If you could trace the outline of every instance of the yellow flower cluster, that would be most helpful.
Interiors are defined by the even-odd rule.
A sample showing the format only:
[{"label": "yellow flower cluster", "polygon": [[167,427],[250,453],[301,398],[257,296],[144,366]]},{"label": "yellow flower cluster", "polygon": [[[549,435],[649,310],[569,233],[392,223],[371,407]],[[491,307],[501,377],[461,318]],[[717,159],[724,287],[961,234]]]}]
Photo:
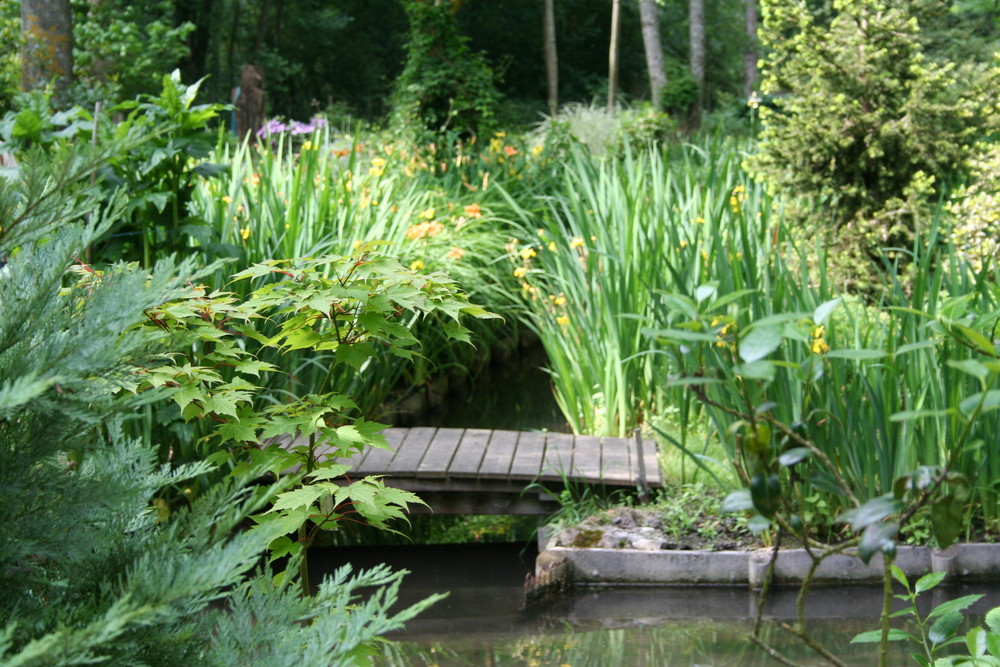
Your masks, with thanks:
[{"label": "yellow flower cluster", "polygon": [[810,346],[810,350],[813,354],[822,355],[830,351],[830,346],[826,343],[825,338],[826,331],[824,325],[820,325],[813,328],[812,333],[812,341]]},{"label": "yellow flower cluster", "polygon": [[716,347],[723,348],[728,347],[735,350],[735,336],[737,328],[735,321],[729,321],[724,324],[724,318],[716,316],[711,320],[711,326],[715,327],[721,324],[723,325],[716,334],[719,340],[715,342]]},{"label": "yellow flower cluster", "polygon": [[742,204],[746,199],[746,193],[744,185],[737,185],[732,191],[729,200],[729,204],[734,214],[735,213],[739,213],[741,209]]}]

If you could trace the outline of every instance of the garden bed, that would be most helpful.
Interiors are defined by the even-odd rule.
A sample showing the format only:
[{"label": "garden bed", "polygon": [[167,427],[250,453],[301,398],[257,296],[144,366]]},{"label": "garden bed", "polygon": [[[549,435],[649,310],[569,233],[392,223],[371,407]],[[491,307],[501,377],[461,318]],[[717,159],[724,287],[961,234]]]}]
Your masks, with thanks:
[{"label": "garden bed", "polygon": [[[537,576],[544,572],[560,571],[559,578],[567,578],[576,584],[594,585],[659,584],[719,584],[760,586],[764,581],[773,550],[751,534],[732,517],[692,516],[697,528],[679,533],[653,509],[617,508],[588,518],[577,525],[554,532],[540,531]],[[948,581],[1000,581],[1000,543],[957,543],[946,550],[920,546],[899,546],[895,562],[908,577],[918,577],[929,572],[948,572]],[[814,577],[815,583],[876,583],[883,579],[883,557],[877,553],[867,566],[854,554],[846,553],[826,557]],[[799,584],[811,566],[811,558],[804,548],[781,548],[775,563],[773,582],[779,584]]]}]

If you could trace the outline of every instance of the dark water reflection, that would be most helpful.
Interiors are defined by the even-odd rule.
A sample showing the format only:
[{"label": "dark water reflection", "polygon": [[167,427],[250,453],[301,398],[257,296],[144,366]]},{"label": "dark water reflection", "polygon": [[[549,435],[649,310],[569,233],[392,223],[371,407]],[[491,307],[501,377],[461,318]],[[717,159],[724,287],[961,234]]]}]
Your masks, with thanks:
[{"label": "dark water reflection", "polygon": [[[531,615],[520,612],[524,574],[532,569],[536,552],[511,544],[318,549],[313,560],[317,570],[329,571],[346,562],[364,568],[381,562],[412,571],[403,584],[401,604],[411,604],[435,592],[450,591],[450,596],[410,622],[380,664],[397,666],[424,665],[542,665],[601,666],[677,665],[750,666],[778,664],[747,641],[756,609],[756,595],[743,587],[644,587],[581,589],[568,599]],[[882,593],[879,587],[847,586],[817,589],[806,602],[811,634],[851,665],[874,665],[875,657],[870,646],[849,644],[854,634],[875,628]],[[774,590],[765,611],[764,637],[801,665],[825,665],[802,643],[780,631],[777,623],[794,619],[796,589]],[[926,595],[924,609],[948,599],[975,592],[988,595],[972,609],[979,615],[1000,604],[1000,584],[953,587]],[[908,647],[899,645],[890,665],[911,664]]]}]

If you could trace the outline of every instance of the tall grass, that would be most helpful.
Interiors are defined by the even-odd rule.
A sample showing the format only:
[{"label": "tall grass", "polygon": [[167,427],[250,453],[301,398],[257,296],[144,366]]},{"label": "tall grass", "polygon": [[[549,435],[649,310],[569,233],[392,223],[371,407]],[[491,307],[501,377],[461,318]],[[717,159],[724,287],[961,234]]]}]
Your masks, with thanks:
[{"label": "tall grass", "polygon": [[[948,363],[972,355],[962,342],[943,334],[937,320],[991,322],[1000,308],[995,267],[976,271],[947,247],[941,219],[933,221],[910,249],[895,249],[896,260],[885,262],[886,289],[876,296],[835,295],[826,265],[824,241],[785,227],[764,187],[749,181],[740,168],[743,147],[717,137],[701,145],[678,147],[668,154],[651,151],[628,155],[623,160],[600,160],[578,151],[566,162],[560,190],[537,203],[508,200],[526,241],[510,246],[511,269],[521,279],[523,302],[546,349],[557,400],[575,432],[625,436],[633,428],[675,414],[681,428],[670,441],[692,454],[688,433],[708,416],[730,459],[736,454],[735,436],[728,431],[733,419],[720,410],[701,410],[684,384],[670,381],[680,375],[745,374],[733,343],[754,328],[778,327],[784,342],[767,357],[780,365],[775,377],[745,377],[730,391],[712,395],[725,404],[768,404],[783,421],[810,423],[813,436],[861,497],[872,497],[890,491],[893,479],[919,465],[943,465],[963,425],[949,414],[912,421],[898,417],[904,411],[948,408],[979,389],[974,378]],[[959,457],[959,469],[979,485],[987,517],[995,517],[1000,453],[1000,421],[995,411],[982,417],[968,442],[978,443]],[[818,306],[842,296],[822,333],[813,318]],[[908,257],[907,279],[894,262]],[[832,350],[813,349],[819,337]]]},{"label": "tall grass", "polygon": [[560,190],[536,208],[508,200],[528,242],[512,249],[513,270],[521,276],[524,300],[549,356],[557,399],[575,431],[624,436],[646,416],[682,399],[679,392],[664,392],[662,360],[647,353],[650,341],[643,330],[654,324],[667,292],[693,293],[699,285],[715,278],[725,290],[756,288],[767,278],[762,266],[754,261],[767,245],[771,221],[770,199],[741,173],[739,148],[720,141],[706,149],[687,145],[669,159],[652,150],[628,155],[623,160],[601,160],[576,150],[565,164]]},{"label": "tall grass", "polygon": [[[491,216],[487,191],[445,186],[418,152],[395,144],[369,145],[321,129],[301,139],[280,134],[259,145],[245,143],[235,148],[220,147],[214,160],[232,165],[227,175],[200,184],[193,198],[206,223],[198,233],[199,248],[207,260],[228,256],[240,267],[269,259],[351,253],[358,244],[378,240],[390,244],[389,250],[415,271],[443,270],[460,282],[474,300],[501,311],[509,306],[509,286],[490,269],[503,254],[504,223]],[[413,364],[381,355],[358,374],[345,369],[334,385],[352,394],[367,415],[374,415],[393,389],[419,390],[432,372],[469,363],[474,351],[468,346],[447,341],[433,322],[415,323],[425,357]],[[326,375],[330,359],[289,354],[270,360],[289,372],[289,381],[307,387],[318,386]],[[491,328],[479,326],[480,337],[488,347]],[[223,288],[228,269],[217,274],[214,286]]]}]

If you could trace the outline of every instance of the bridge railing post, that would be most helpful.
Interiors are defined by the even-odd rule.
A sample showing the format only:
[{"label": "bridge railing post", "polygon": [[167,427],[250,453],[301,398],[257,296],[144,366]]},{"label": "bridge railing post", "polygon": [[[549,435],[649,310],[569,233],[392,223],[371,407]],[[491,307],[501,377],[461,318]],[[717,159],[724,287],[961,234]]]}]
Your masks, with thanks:
[{"label": "bridge railing post", "polygon": [[639,490],[639,497],[641,502],[648,502],[649,496],[643,448],[643,442],[641,434],[641,429],[637,427],[633,430],[636,446],[636,451],[638,459],[637,463],[638,475],[637,485]]}]

